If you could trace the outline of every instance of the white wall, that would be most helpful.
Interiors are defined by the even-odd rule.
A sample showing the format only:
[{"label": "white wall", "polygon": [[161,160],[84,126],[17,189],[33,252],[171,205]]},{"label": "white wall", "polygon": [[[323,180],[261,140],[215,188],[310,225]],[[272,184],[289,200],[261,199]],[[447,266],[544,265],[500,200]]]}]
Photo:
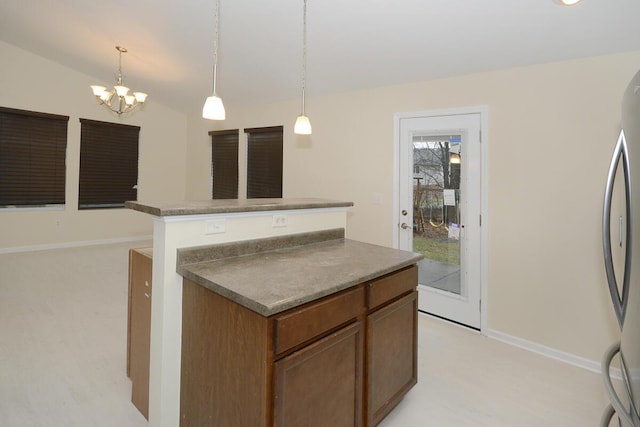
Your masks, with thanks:
[{"label": "white wall", "polygon": [[105,80],[85,75],[0,41],[0,55],[2,62],[0,69],[0,105],[6,107],[65,115],[69,116],[67,151],[66,206],[64,211],[0,211],[0,248],[9,248],[145,236],[152,235],[152,225],[149,216],[125,209],[77,211],[80,137],[80,118],[123,123],[140,126],[138,200],[177,200],[185,198],[186,178],[186,115],[155,103],[152,93],[143,111],[137,112],[125,119],[120,119],[96,103],[88,85]]},{"label": "white wall", "polygon": [[[602,197],[610,157],[620,128],[620,100],[625,87],[640,65],[640,51],[376,89],[307,98],[307,111],[315,131],[311,137],[295,137],[291,129],[299,108],[298,100],[268,105],[227,106],[227,119],[224,123],[205,122],[194,116],[189,118],[187,196],[194,199],[209,197],[210,167],[208,130],[278,125],[284,125],[284,197],[325,197],[355,202],[348,219],[348,237],[387,246],[393,246],[393,113],[486,105],[489,111],[489,277],[488,290],[489,328],[597,362],[605,348],[615,339],[617,327],[605,285],[600,236]],[[383,194],[383,204],[379,206],[372,203],[373,193]],[[309,70],[309,88],[313,86],[313,70]]]}]

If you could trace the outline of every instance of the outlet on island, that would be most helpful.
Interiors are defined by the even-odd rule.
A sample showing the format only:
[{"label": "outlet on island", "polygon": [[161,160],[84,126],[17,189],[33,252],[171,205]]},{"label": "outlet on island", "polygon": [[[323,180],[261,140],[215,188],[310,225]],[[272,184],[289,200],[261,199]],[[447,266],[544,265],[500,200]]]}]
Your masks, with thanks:
[{"label": "outlet on island", "polygon": [[288,223],[288,220],[286,215],[273,215],[272,223],[272,227],[287,227]]},{"label": "outlet on island", "polygon": [[216,220],[211,220],[205,221],[205,235],[217,234],[226,232],[226,219],[218,219]]}]

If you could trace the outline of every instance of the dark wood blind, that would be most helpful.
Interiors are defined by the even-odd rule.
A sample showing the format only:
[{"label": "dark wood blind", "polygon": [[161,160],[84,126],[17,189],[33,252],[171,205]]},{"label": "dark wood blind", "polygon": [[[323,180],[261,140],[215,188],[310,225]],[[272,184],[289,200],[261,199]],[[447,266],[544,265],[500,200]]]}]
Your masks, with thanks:
[{"label": "dark wood blind", "polygon": [[55,115],[0,107],[0,206],[11,206],[22,207],[65,204],[65,187],[66,153],[68,116]]},{"label": "dark wood blind", "polygon": [[283,155],[283,126],[275,126],[272,127],[244,129],[248,136],[247,161],[247,198],[282,198]]},{"label": "dark wood blind", "polygon": [[212,131],[209,132],[212,142],[212,175],[213,179],[212,188],[212,199],[238,199],[238,150],[239,136],[238,129],[234,130]]},{"label": "dark wood blind", "polygon": [[80,167],[79,180],[79,209],[117,208],[124,207],[124,202],[128,200],[137,200],[138,159],[138,143],[140,127],[85,119],[80,119],[81,125]]}]

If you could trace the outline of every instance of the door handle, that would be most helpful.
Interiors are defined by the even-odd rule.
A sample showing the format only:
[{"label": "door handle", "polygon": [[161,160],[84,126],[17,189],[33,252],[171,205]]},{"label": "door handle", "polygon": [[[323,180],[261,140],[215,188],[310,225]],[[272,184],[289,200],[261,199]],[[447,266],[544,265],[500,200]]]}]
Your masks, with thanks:
[{"label": "door handle", "polygon": [[403,223],[399,226],[403,229],[406,229],[404,230],[411,228],[405,223]]},{"label": "door handle", "polygon": [[[624,321],[628,299],[631,262],[631,250],[632,245],[631,232],[631,190],[629,156],[627,143],[622,130],[618,139],[611,162],[608,174],[604,200],[602,232],[605,272],[611,298],[620,328],[622,328]],[[624,179],[627,223],[626,232],[626,244],[624,268],[622,280],[621,294],[618,289],[618,281],[614,272],[611,242],[611,210],[612,196],[616,172],[620,162],[622,163]],[[619,221],[619,233],[621,234],[621,225]]]}]

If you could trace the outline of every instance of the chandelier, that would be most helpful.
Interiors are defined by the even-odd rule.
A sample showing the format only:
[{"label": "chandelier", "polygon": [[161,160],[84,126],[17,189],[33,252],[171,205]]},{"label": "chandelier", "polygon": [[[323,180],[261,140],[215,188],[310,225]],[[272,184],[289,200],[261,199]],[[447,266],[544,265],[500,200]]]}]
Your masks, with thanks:
[{"label": "chandelier", "polygon": [[118,115],[122,115],[131,111],[145,102],[148,95],[142,92],[133,92],[133,94],[129,94],[129,88],[123,85],[122,68],[122,54],[127,52],[126,48],[119,46],[115,46],[119,53],[119,62],[118,73],[116,79],[116,83],[111,91],[105,87],[98,85],[92,85],[90,86],[96,99],[99,103]]}]

